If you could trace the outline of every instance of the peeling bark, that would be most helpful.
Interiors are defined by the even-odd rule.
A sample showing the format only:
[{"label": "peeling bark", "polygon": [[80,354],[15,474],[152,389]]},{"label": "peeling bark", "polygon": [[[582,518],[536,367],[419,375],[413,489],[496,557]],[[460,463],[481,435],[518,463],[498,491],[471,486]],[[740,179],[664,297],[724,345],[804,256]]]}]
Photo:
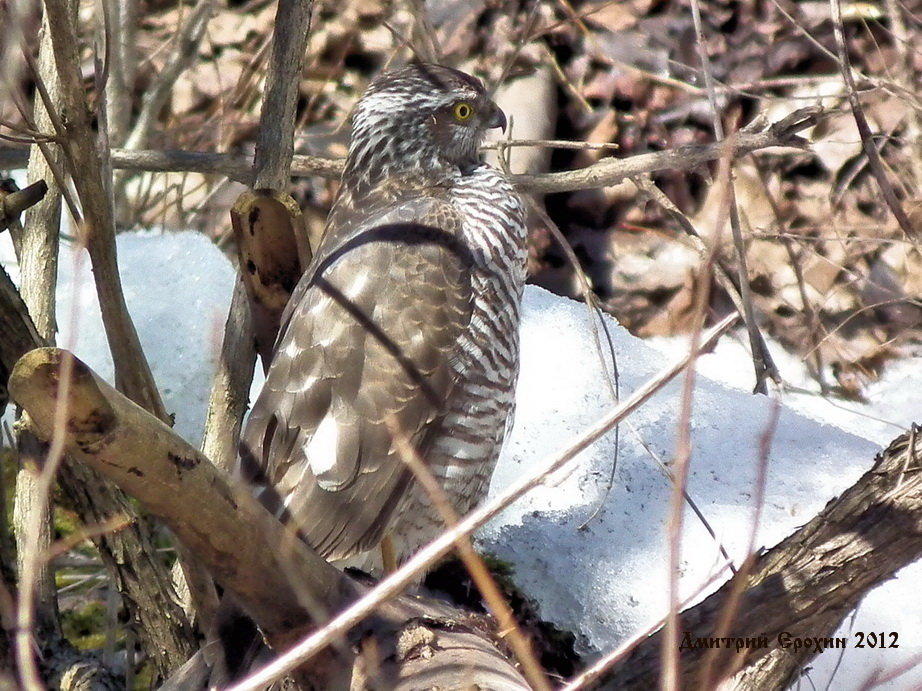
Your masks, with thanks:
[{"label": "peeling bark", "polygon": [[[697,688],[707,678],[712,684],[738,673],[732,684],[739,689],[786,688],[818,652],[816,641],[831,638],[843,619],[852,612],[870,589],[893,576],[898,569],[922,557],[922,436],[912,431],[901,436],[876,458],[873,466],[858,482],[829,503],[821,513],[776,546],[754,558],[751,568],[738,574],[701,603],[680,614],[680,631],[688,633],[680,641],[680,688]],[[658,687],[663,630],[651,635],[604,678],[599,687],[613,689],[649,689]],[[718,628],[735,589],[742,592],[732,620],[723,631]],[[765,646],[745,644],[762,638]]]},{"label": "peeling bark", "polygon": [[[55,427],[56,401],[61,394],[62,363],[73,355],[59,349],[44,348],[31,351],[17,362],[10,380],[11,395],[28,413],[38,437],[48,440],[59,436],[67,454],[93,467],[140,501],[171,528],[177,538],[254,619],[272,650],[284,651],[329,617],[368,590],[368,586],[357,582],[331,566],[267,512],[247,491],[232,488],[223,473],[164,424],[112,388],[75,357],[66,399],[67,415],[63,427]],[[414,597],[401,597],[386,603],[349,633],[347,640],[309,661],[294,676],[300,688],[344,688],[354,681],[371,677],[386,688],[419,688],[419,684],[455,687],[457,679],[486,688],[523,689],[528,687],[488,634],[473,624],[470,616],[443,604]],[[191,660],[189,666],[204,669],[200,659]]]}]

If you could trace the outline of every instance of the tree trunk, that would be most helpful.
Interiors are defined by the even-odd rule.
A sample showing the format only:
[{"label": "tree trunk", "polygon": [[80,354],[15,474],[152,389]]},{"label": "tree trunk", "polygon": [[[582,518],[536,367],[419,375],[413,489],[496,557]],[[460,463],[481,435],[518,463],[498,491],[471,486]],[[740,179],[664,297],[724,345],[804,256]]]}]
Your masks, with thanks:
[{"label": "tree trunk", "polygon": [[[278,651],[286,650],[334,613],[341,610],[369,589],[331,566],[269,514],[248,491],[235,489],[215,466],[161,422],[120,394],[68,352],[46,347],[30,352],[17,363],[10,380],[11,395],[27,411],[39,437],[47,439],[58,433],[68,454],[95,468],[129,492],[170,527],[179,541],[201,562],[257,623],[270,647]],[[340,642],[310,660],[293,675],[301,688],[342,688],[355,679],[371,678],[389,688],[429,686],[457,687],[459,678],[485,688],[527,689],[527,685],[473,617],[441,604],[409,597],[384,602]],[[55,424],[56,400],[63,395],[68,413],[63,427]],[[69,369],[71,378],[65,392],[62,382]]]},{"label": "tree trunk", "polygon": [[[742,571],[701,603],[680,614],[680,685],[682,689],[712,688],[720,681],[736,673],[733,683],[740,689],[782,689],[794,681],[804,666],[823,649],[851,644],[832,635],[869,590],[892,577],[898,569],[922,557],[922,474],[919,470],[922,453],[922,436],[913,428],[879,454],[873,466],[858,482],[829,504],[811,521],[770,550],[755,557],[750,568]],[[612,689],[645,689],[658,688],[663,634],[662,629],[645,640],[603,678],[600,687]],[[734,613],[728,625],[720,626],[729,606]]]}]

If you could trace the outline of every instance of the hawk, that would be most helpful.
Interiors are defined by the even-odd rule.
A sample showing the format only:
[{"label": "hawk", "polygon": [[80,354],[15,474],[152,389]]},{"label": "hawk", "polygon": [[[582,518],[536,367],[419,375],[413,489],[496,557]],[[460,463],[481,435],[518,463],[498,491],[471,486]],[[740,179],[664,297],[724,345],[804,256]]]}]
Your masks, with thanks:
[{"label": "hawk", "polygon": [[512,413],[517,372],[520,304],[525,277],[525,225],[523,205],[507,178],[480,160],[479,147],[487,129],[507,126],[505,116],[488,95],[480,81],[460,71],[432,64],[416,64],[380,75],[369,86],[353,111],[350,144],[340,190],[329,216],[320,246],[294,291],[284,313],[265,385],[254,405],[240,443],[240,472],[263,502],[325,558],[378,570],[369,558],[387,536],[400,562],[443,529],[439,515],[397,450],[391,430],[400,430],[442,485],[457,512],[464,514],[484,497]]}]

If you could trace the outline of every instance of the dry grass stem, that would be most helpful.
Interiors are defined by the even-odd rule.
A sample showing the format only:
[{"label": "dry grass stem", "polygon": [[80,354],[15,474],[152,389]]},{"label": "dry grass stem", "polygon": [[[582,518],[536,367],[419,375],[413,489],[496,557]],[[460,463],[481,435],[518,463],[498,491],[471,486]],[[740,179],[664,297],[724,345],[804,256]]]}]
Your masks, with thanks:
[{"label": "dry grass stem", "polygon": [[[528,639],[518,625],[513,612],[483,559],[474,549],[469,535],[461,535],[455,543],[458,554],[496,621],[500,636],[508,642],[522,666],[525,677],[533,689],[540,691],[551,691],[551,687]],[[408,466],[435,506],[447,529],[455,528],[461,519],[445,491],[412,444],[405,432],[399,428],[395,419],[391,417],[385,422],[394,441],[396,449],[402,461]]]},{"label": "dry grass stem", "polygon": [[[694,396],[695,372],[694,357],[685,372],[677,424],[676,447],[672,465],[674,480],[667,525],[669,549],[668,577],[670,610],[665,622],[665,634],[666,642],[662,649],[662,661],[663,671],[660,681],[660,688],[667,691],[680,688],[679,675],[679,616],[680,608],[679,583],[681,560],[681,543],[684,509],[691,455],[691,419]],[[699,341],[706,318],[710,295],[708,276],[712,275],[719,242],[715,241],[712,250],[705,259],[702,269],[699,273],[699,287],[694,300],[690,351],[695,354],[702,350]],[[717,236],[719,239],[722,224],[717,222]]]},{"label": "dry grass stem", "polygon": [[[597,423],[581,435],[564,451],[544,463],[537,464],[538,469],[528,474],[501,493],[463,518],[457,526],[448,530],[423,548],[394,573],[383,580],[368,594],[342,612],[328,624],[298,644],[274,661],[228,691],[253,691],[278,679],[324,649],[333,641],[362,620],[379,606],[405,589],[424,571],[450,551],[461,535],[469,535],[496,516],[505,508],[571,461],[582,451],[610,432],[613,428],[687,367],[698,353],[690,353],[680,359],[647,382]],[[736,322],[737,316],[732,314],[710,329],[701,339],[701,349],[708,349]]]},{"label": "dry grass stem", "polygon": [[846,93],[861,140],[864,153],[884,200],[906,237],[918,241],[920,233],[908,217],[899,200],[888,177],[874,140],[874,136],[868,123],[857,90],[845,41],[840,0],[830,0],[831,11],[838,56],[838,62],[846,88]]},{"label": "dry grass stem", "polygon": [[[824,119],[824,111],[816,106],[801,109],[760,131],[741,131],[736,138],[731,152],[725,144],[689,145],[665,151],[635,155],[627,158],[607,158],[581,169],[532,175],[513,175],[513,183],[524,192],[542,194],[609,187],[633,176],[664,170],[691,170],[727,155],[737,158],[758,150],[771,147],[805,148],[808,143],[796,134]],[[115,169],[155,172],[195,172],[225,176],[248,185],[253,183],[253,160],[246,155],[177,151],[127,150],[115,148],[110,155]],[[291,174],[297,176],[315,175],[336,179],[342,172],[343,160],[297,155],[292,157]],[[16,167],[26,159],[24,150],[0,147],[0,166]]]}]

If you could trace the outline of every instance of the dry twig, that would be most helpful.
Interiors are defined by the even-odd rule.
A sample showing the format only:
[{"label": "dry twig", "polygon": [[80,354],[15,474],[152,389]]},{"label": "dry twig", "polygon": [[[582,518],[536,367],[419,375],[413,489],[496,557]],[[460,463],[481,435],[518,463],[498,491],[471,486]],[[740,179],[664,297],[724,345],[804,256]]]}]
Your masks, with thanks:
[{"label": "dry twig", "polygon": [[126,306],[119,279],[115,246],[115,233],[110,183],[103,176],[104,168],[87,104],[81,77],[78,46],[74,22],[68,7],[68,0],[47,0],[45,6],[49,21],[56,29],[50,32],[56,71],[61,81],[60,111],[63,130],[57,131],[71,171],[80,171],[73,178],[85,216],[87,244],[93,267],[104,325],[115,368],[115,377],[119,388],[165,421],[168,417]]},{"label": "dry twig", "polygon": [[[547,677],[529,641],[519,626],[509,605],[483,559],[474,549],[469,535],[460,535],[455,545],[459,556],[499,626],[500,636],[507,641],[523,667],[524,675],[532,688],[538,691],[552,691]],[[444,489],[413,445],[406,433],[398,427],[392,416],[386,423],[400,458],[409,468],[436,508],[447,529],[452,529],[458,525],[460,518]]]},{"label": "dry twig", "polygon": [[[682,371],[696,354],[689,354],[673,364],[637,390],[627,399],[613,408],[609,414],[581,435],[566,450],[542,463],[536,464],[537,469],[523,477],[499,495],[467,515],[454,528],[447,530],[420,550],[397,571],[379,583],[377,587],[318,631],[292,648],[278,659],[233,688],[232,691],[253,691],[276,680],[326,648],[332,642],[414,581],[417,576],[450,551],[460,536],[470,534],[500,513],[505,508],[570,462],[582,451],[610,432],[613,428]],[[736,320],[736,315],[731,315],[710,330],[701,338],[701,349],[708,349]]]},{"label": "dry twig", "polygon": [[[767,380],[771,379],[777,384],[781,383],[781,378],[756,322],[750,286],[746,248],[743,240],[733,176],[728,174],[725,181],[727,211],[738,264],[738,287],[744,312],[744,319],[750,343],[750,350],[755,372],[755,393],[767,393]],[[723,143],[727,148],[726,157],[721,157],[721,161],[725,161],[729,170],[732,166],[738,133],[734,133],[728,139],[725,135],[719,107],[715,82],[708,55],[701,17],[699,0],[691,0],[691,7],[696,36],[696,43],[709,102],[712,114],[715,137],[718,143]]]},{"label": "dry twig", "polygon": [[[807,107],[799,110],[759,131],[753,131],[764,124],[760,121],[737,134],[732,150],[728,151],[726,144],[688,145],[666,151],[641,154],[621,159],[607,158],[581,169],[533,175],[513,175],[513,182],[521,191],[542,194],[600,188],[615,185],[627,178],[661,170],[692,170],[727,155],[737,158],[761,149],[776,147],[806,148],[809,144],[796,133],[817,125],[826,115],[821,107]],[[131,151],[113,148],[111,157],[114,168],[127,170],[161,172],[193,172],[222,175],[248,185],[253,184],[252,159],[246,155],[175,151]],[[336,179],[342,174],[343,160],[297,155],[292,157],[291,174],[297,176],[314,175]],[[12,167],[21,166],[25,158],[24,150],[10,147],[0,147],[0,166]]]},{"label": "dry twig", "polygon": [[830,0],[834,32],[838,56],[838,62],[846,88],[847,96],[861,140],[863,149],[869,165],[873,173],[885,202],[907,238],[918,241],[919,233],[910,220],[903,209],[888,178],[874,141],[874,137],[866,118],[857,92],[845,39],[839,0]]}]

